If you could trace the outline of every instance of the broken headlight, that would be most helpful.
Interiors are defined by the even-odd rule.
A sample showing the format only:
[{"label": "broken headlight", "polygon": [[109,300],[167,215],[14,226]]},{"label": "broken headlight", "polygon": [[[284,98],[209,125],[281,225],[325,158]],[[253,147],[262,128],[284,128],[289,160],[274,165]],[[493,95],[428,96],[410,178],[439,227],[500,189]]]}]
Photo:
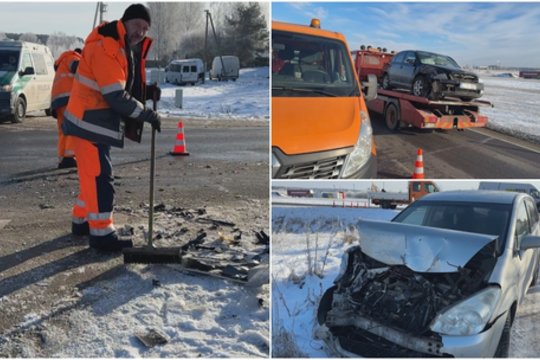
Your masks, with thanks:
[{"label": "broken headlight", "polygon": [[484,329],[487,323],[491,318],[500,297],[501,291],[500,287],[491,286],[460,302],[437,315],[430,326],[431,330],[441,334],[462,336],[478,334]]}]

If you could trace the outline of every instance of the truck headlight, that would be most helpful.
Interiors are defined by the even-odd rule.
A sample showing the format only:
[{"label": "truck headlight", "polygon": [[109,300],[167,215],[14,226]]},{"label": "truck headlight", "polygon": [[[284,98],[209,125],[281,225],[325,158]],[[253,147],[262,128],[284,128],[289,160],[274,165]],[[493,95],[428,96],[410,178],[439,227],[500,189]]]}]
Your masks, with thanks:
[{"label": "truck headlight", "polygon": [[5,85],[1,86],[1,91],[6,92],[11,92],[12,88],[12,85],[10,84]]},{"label": "truck headlight", "polygon": [[352,176],[356,172],[369,161],[371,156],[372,144],[372,133],[373,133],[368,113],[365,111],[360,111],[361,121],[361,127],[359,136],[352,153],[349,154],[342,176],[344,178]]},{"label": "truck headlight", "polygon": [[281,166],[281,164],[273,152],[272,155],[272,176],[274,179],[279,170]]},{"label": "truck headlight", "polygon": [[501,294],[501,288],[493,286],[487,288],[464,300],[451,307],[442,313],[438,314],[430,326],[431,330],[441,334],[462,336],[478,334],[483,330],[492,316]]}]

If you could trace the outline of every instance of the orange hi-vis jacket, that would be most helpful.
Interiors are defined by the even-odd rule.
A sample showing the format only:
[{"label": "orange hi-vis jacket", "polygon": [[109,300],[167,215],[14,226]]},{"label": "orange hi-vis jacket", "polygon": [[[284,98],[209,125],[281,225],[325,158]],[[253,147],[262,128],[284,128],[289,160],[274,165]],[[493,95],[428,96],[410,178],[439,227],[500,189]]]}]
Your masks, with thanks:
[{"label": "orange hi-vis jacket", "polygon": [[127,122],[137,122],[144,108],[145,86],[145,60],[152,41],[148,36],[140,44],[141,50],[135,59],[126,41],[126,31],[122,21],[114,21],[110,23],[104,23],[93,30],[86,40],[73,85],[70,98],[64,116],[63,130],[65,134],[79,137],[95,143],[99,143],[122,148],[124,144],[124,130]]},{"label": "orange hi-vis jacket", "polygon": [[51,94],[51,110],[58,110],[61,106],[67,106],[72,86],[76,70],[82,54],[72,50],[68,50],[61,54],[54,64],[55,71],[56,71]]}]

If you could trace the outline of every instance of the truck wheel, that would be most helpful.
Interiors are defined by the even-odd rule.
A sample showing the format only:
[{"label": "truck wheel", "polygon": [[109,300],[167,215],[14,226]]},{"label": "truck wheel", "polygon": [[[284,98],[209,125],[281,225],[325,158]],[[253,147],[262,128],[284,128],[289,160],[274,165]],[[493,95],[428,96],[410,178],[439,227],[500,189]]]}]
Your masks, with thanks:
[{"label": "truck wheel", "polygon": [[424,76],[419,76],[413,81],[412,88],[412,94],[416,96],[423,97],[428,97],[430,91],[428,82]]},{"label": "truck wheel", "polygon": [[396,105],[392,103],[388,104],[385,110],[385,118],[386,126],[387,126],[389,130],[393,131],[397,130],[400,126],[400,118],[398,110]]},{"label": "truck wheel", "polygon": [[390,81],[389,79],[389,75],[386,73],[383,75],[382,84],[383,89],[387,89],[387,90],[391,89]]},{"label": "truck wheel", "polygon": [[499,358],[507,358],[509,354],[510,340],[511,331],[512,323],[512,314],[510,308],[507,315],[507,316],[501,336],[497,349],[495,353],[494,357]]},{"label": "truck wheel", "polygon": [[26,102],[24,98],[19,96],[15,102],[14,111],[14,113],[12,117],[12,123],[20,123],[25,119],[26,113]]}]

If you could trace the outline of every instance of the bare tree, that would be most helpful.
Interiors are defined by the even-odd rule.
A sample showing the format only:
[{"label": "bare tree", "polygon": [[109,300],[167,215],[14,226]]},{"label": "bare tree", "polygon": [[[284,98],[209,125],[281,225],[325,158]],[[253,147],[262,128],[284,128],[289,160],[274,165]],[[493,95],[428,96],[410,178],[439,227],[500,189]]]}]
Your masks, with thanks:
[{"label": "bare tree", "polygon": [[25,33],[21,35],[19,39],[20,41],[24,41],[36,43],[39,43],[39,40],[36,34],[32,33]]},{"label": "bare tree", "polygon": [[152,47],[151,58],[155,59],[161,66],[167,63],[171,56],[171,49],[173,49],[175,44],[174,39],[175,31],[171,28],[175,21],[177,3],[169,2],[149,2],[148,5],[152,20],[152,25],[150,29],[150,35],[154,40],[154,44]]},{"label": "bare tree", "polygon": [[4,40],[8,39],[6,34],[2,32],[0,32],[0,40]]},{"label": "bare tree", "polygon": [[69,36],[64,33],[60,32],[55,32],[49,36],[46,46],[47,45],[51,51],[55,59],[62,53],[67,50],[72,50],[76,48],[82,48],[84,44],[80,39],[74,36]]}]

